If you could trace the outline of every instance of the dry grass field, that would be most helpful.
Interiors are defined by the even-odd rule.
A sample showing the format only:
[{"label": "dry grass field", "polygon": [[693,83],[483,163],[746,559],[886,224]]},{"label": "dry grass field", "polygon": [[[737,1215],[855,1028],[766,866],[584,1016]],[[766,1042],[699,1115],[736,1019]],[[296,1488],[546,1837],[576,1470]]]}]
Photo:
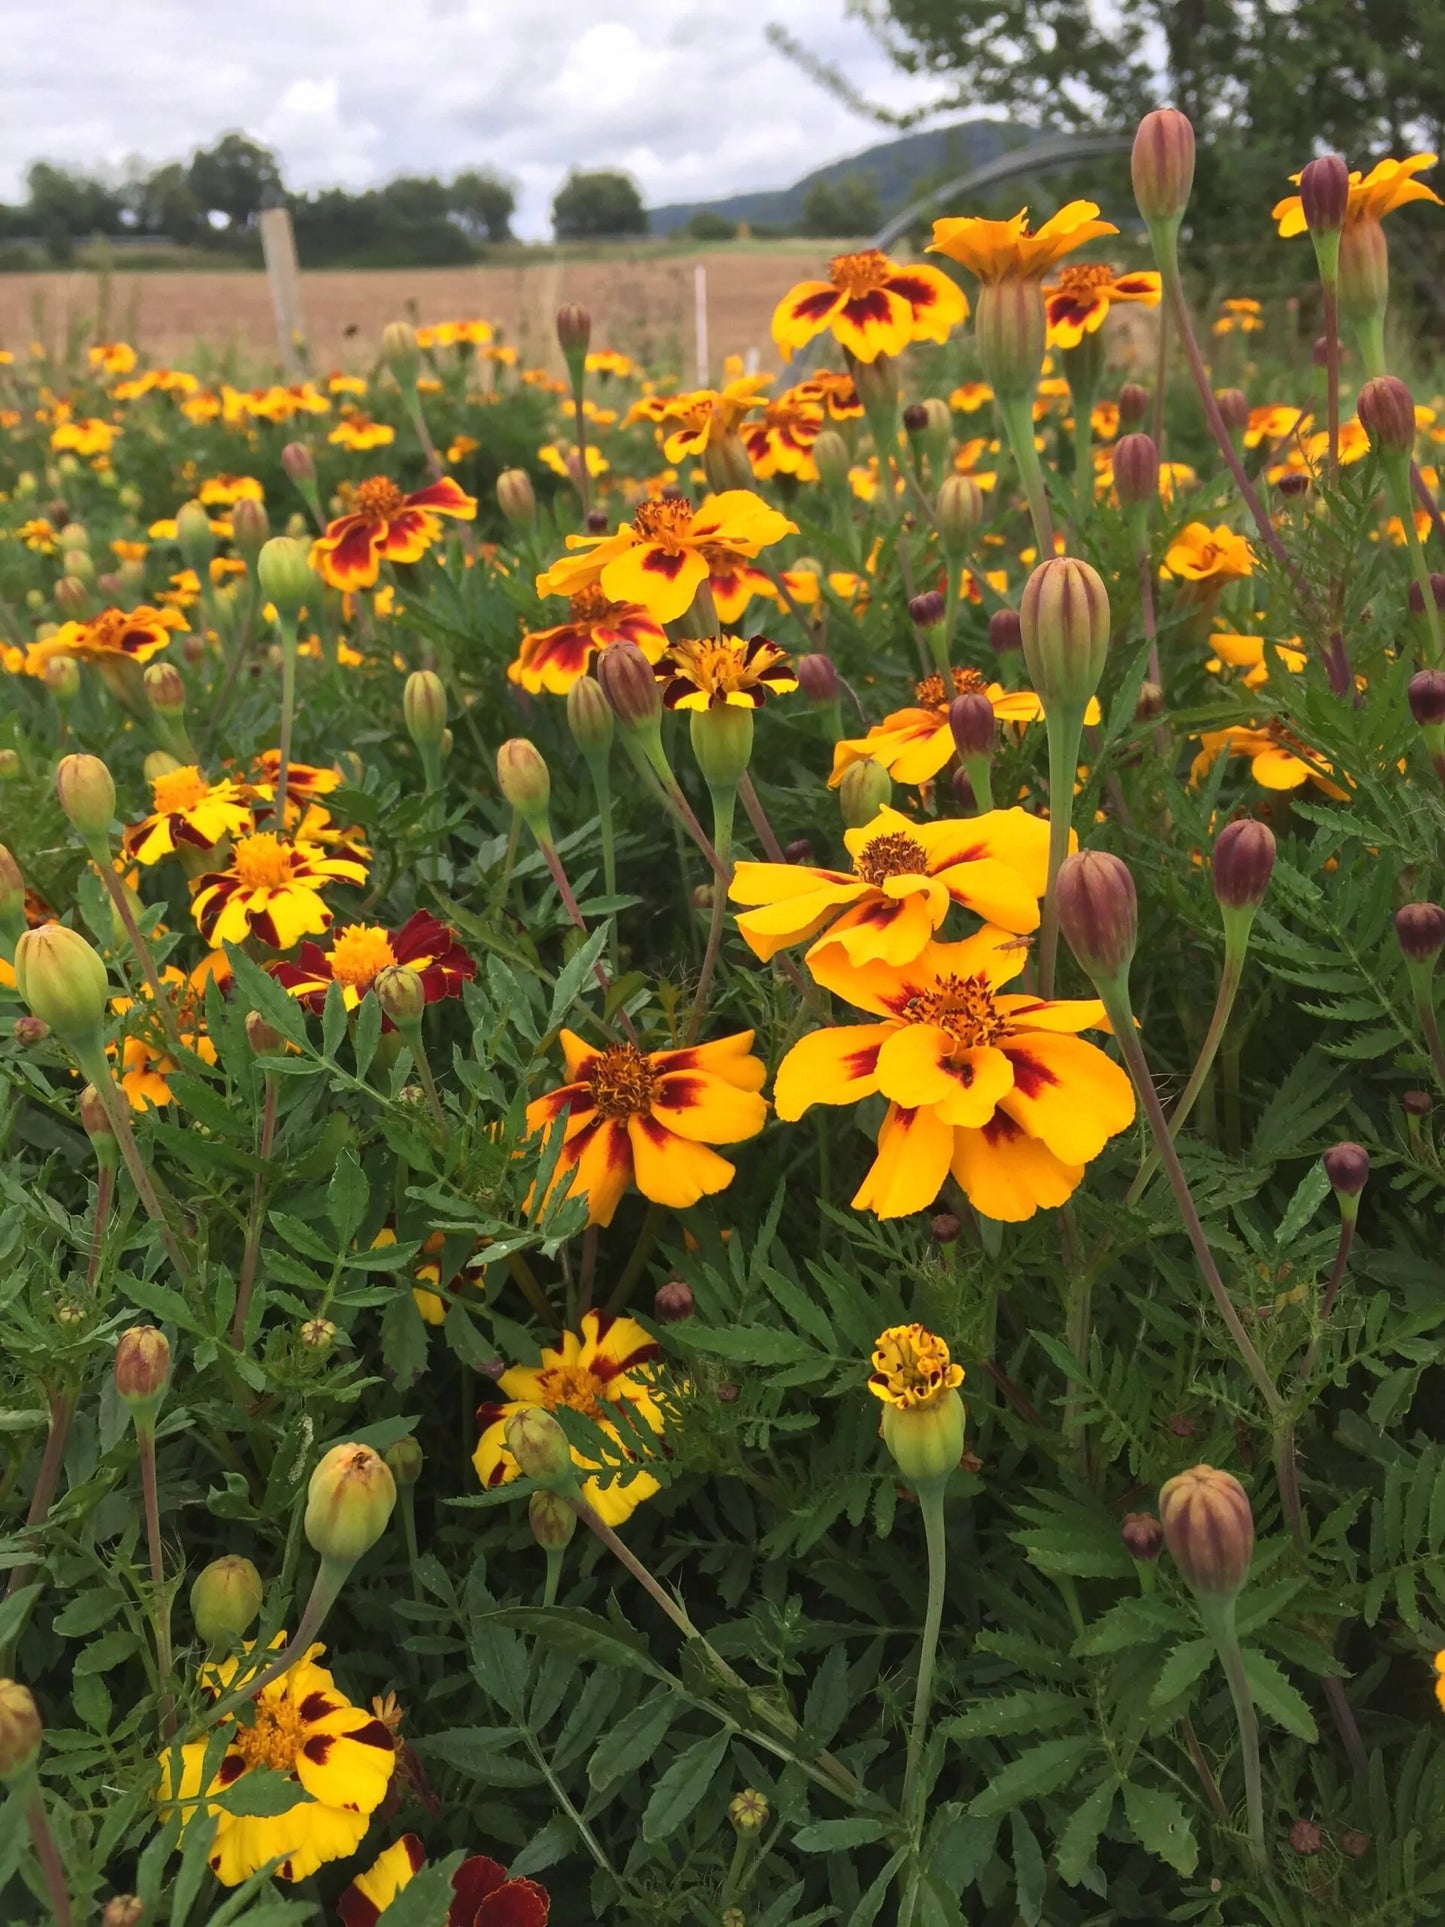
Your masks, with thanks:
[{"label": "dry grass field", "polygon": [[[700,259],[707,267],[708,343],[714,375],[724,355],[757,349],[763,366],[777,365],[768,327],[774,303],[792,282],[821,271],[827,248],[742,246],[689,255],[620,249],[601,258],[450,269],[302,272],[302,301],[312,363],[318,371],[366,366],[385,322],[404,317],[419,323],[481,316],[496,323],[529,364],[556,359],[551,319],[561,301],[582,301],[594,315],[593,341],[639,355],[655,368],[695,372],[694,271]],[[106,279],[87,271],[0,275],[0,344],[15,350],[37,335],[54,352],[72,330],[132,340],[149,360],[193,365],[232,361],[238,372],[257,378],[279,364],[277,337],[267,278],[260,272],[175,271],[126,272],[122,266]]]}]

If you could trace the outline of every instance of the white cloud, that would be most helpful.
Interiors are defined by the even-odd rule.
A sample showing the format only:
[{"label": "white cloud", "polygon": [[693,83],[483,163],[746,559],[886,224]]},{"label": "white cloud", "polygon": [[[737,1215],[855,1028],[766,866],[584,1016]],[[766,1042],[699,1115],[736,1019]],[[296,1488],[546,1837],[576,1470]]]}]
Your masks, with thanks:
[{"label": "white cloud", "polygon": [[65,0],[60,33],[54,8],[13,0],[7,10],[5,75],[0,82],[0,198],[22,199],[25,167],[38,157],[81,167],[116,167],[137,151],[156,161],[180,156],[238,126],[276,147],[291,187],[366,186],[403,172],[449,174],[468,166],[494,165],[519,183],[518,232],[536,238],[548,232],[550,200],[570,166],[618,166],[633,172],[651,204],[788,184],[814,167],[886,137],[886,131],[832,99],[765,42],[764,28],[774,18],[841,67],[863,93],[897,107],[927,99],[931,90],[895,72],[860,23],[843,18],[843,0],[641,0],[598,7],[585,0],[258,0],[235,0],[200,14],[191,0],[127,0],[119,33],[113,0]]}]

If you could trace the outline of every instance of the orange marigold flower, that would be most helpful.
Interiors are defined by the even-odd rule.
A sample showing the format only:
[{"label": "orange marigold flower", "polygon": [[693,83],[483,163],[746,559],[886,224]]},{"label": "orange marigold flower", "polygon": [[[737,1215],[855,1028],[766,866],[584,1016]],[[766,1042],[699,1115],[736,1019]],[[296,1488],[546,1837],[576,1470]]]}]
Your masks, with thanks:
[{"label": "orange marigold flower", "polygon": [[[1357,170],[1350,171],[1346,225],[1368,220],[1377,222],[1400,206],[1419,201],[1443,204],[1434,190],[1412,177],[1435,166],[1438,157],[1432,153],[1418,153],[1401,160],[1383,159],[1365,176]],[[1281,237],[1287,238],[1308,231],[1300,196],[1294,195],[1283,198],[1272,210]],[[1289,177],[1298,185],[1300,174]]]},{"label": "orange marigold flower", "polygon": [[975,217],[936,219],[928,252],[939,252],[960,263],[983,283],[993,283],[1012,278],[1040,280],[1067,254],[1091,240],[1119,232],[1114,224],[1098,220],[1098,204],[1078,199],[1055,212],[1036,233],[1029,227],[1027,207],[1009,220],[991,220]]},{"label": "orange marigold flower", "polygon": [[756,476],[763,481],[783,473],[803,481],[817,480],[817,470],[811,450],[825,424],[824,400],[807,392],[806,385],[795,386],[765,404],[760,418],[742,424],[739,434]]},{"label": "orange marigold flower", "polygon": [[108,454],[115,440],[122,432],[119,427],[97,418],[64,419],[54,428],[50,438],[50,446],[57,451],[68,451],[79,455],[98,456]]},{"label": "orange marigold flower", "polygon": [[389,425],[375,421],[360,409],[350,409],[327,436],[328,443],[358,452],[389,445],[395,440],[395,429]]},{"label": "orange marigold flower", "polygon": [[1212,332],[1218,336],[1226,336],[1235,332],[1249,333],[1262,330],[1264,326],[1261,305],[1258,300],[1246,297],[1224,298],[1220,303],[1220,313],[1212,324]]},{"label": "orange marigold flower", "polygon": [[652,663],[656,661],[668,644],[665,631],[641,605],[611,601],[598,584],[594,584],[571,595],[567,622],[524,634],[517,657],[508,667],[508,678],[533,694],[544,691],[564,695],[588,669],[595,655],[622,639],[636,643]]},{"label": "orange marigold flower", "polygon": [[1065,350],[1079,346],[1086,333],[1095,333],[1102,325],[1114,303],[1139,303],[1153,307],[1161,301],[1161,276],[1155,271],[1119,272],[1104,262],[1065,266],[1057,282],[1044,287],[1049,346]]},{"label": "orange marigold flower", "polygon": [[[271,974],[295,997],[319,1015],[332,982],[340,985],[346,1009],[356,1009],[383,969],[403,964],[420,975],[428,1004],[461,995],[464,982],[475,977],[476,962],[462,947],[452,931],[429,913],[420,909],[396,932],[370,925],[347,925],[332,936],[329,951],[311,943],[302,943],[295,959],[270,965]],[[393,1029],[390,1018],[383,1016],[382,1030]]]},{"label": "orange marigold flower", "polygon": [[1247,540],[1222,524],[1212,529],[1200,522],[1191,522],[1177,533],[1166,552],[1160,575],[1187,581],[1215,585],[1246,578],[1254,571],[1255,558]]},{"label": "orange marigold flower", "polygon": [[50,636],[27,647],[26,673],[43,677],[45,664],[54,654],[67,654],[83,661],[102,662],[125,658],[141,666],[170,644],[174,632],[185,627],[184,619],[174,611],[142,605],[128,612],[112,607],[88,622],[66,622]]},{"label": "orange marigold flower", "polygon": [[406,495],[388,478],[376,475],[355,487],[350,511],[328,524],[325,534],[312,543],[311,564],[329,585],[347,592],[373,586],[377,581],[381,562],[406,563],[417,561],[441,535],[441,515],[468,521],[475,519],[477,504],[448,476]]},{"label": "orange marigold flower", "polygon": [[[914,705],[888,715],[862,738],[841,740],[836,744],[829,788],[837,787],[850,764],[870,758],[885,768],[896,783],[920,785],[938,774],[955,752],[947,713],[955,695],[981,693],[988,697],[1000,722],[1026,724],[1042,719],[1043,703],[1033,690],[1011,692],[973,670],[954,667],[950,687],[935,673],[916,684]],[[1096,724],[1100,716],[1096,699],[1090,706],[1089,721]]]},{"label": "orange marigold flower", "polygon": [[1250,758],[1252,778],[1264,788],[1288,793],[1310,783],[1334,800],[1347,801],[1347,792],[1333,781],[1333,766],[1311,749],[1278,718],[1263,727],[1233,726],[1197,736],[1200,748],[1190,767],[1189,785],[1198,788],[1220,755]]},{"label": "orange marigold flower", "polygon": [[704,389],[671,397],[663,406],[662,426],[673,420],[682,424],[665,435],[662,447],[667,460],[676,463],[700,456],[710,444],[736,433],[747,414],[762,404],[764,392],[772,383],[772,375],[756,375],[730,382],[721,390]]},{"label": "orange marigold flower", "polygon": [[106,374],[122,376],[130,373],[137,365],[136,351],[126,342],[107,342],[93,345],[87,350],[90,367]]},{"label": "orange marigold flower", "polygon": [[949,409],[965,413],[974,413],[994,399],[994,391],[988,383],[980,380],[970,380],[963,383],[951,392],[948,398]]},{"label": "orange marigold flower", "polygon": [[241,943],[250,935],[274,950],[290,950],[304,935],[320,933],[330,926],[334,914],[318,894],[333,882],[365,883],[366,865],[353,859],[329,856],[319,845],[288,842],[268,830],[237,840],[227,869],[199,877],[191,909],[202,936],[211,944]]},{"label": "orange marigold flower", "polygon": [[784,360],[826,329],[858,361],[871,363],[880,355],[898,355],[913,341],[943,342],[968,316],[968,298],[946,273],[924,265],[901,267],[876,248],[836,256],[830,264],[828,281],[807,281],[794,286],[777,306],[772,321],[772,335]]},{"label": "orange marigold flower", "polygon": [[[141,984],[141,1001],[124,996],[111,999],[111,1011],[120,1016],[131,1012],[139,1028],[132,1028],[119,1039],[120,1081],[133,1110],[142,1111],[171,1103],[173,1096],[168,1077],[184,1067],[171,1053],[152,1006],[149,985]],[[206,985],[213,980],[223,984],[229,979],[230,966],[223,952],[211,952],[188,976],[175,966],[166,964],[159,975],[164,988],[182,993],[175,1001],[178,1030],[183,1048],[207,1064],[216,1064],[217,1052],[205,1029],[204,1002]],[[112,1045],[107,1053],[114,1057],[117,1048]]]}]

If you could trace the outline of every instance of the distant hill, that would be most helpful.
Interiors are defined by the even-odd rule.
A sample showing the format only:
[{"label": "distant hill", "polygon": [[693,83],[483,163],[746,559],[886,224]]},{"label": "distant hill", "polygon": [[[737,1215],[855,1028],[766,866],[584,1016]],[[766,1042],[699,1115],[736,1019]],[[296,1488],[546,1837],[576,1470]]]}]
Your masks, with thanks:
[{"label": "distant hill", "polygon": [[835,183],[852,175],[871,174],[876,182],[884,217],[902,208],[925,183],[961,174],[1039,136],[1035,130],[1004,121],[972,119],[892,139],[818,168],[787,188],[742,193],[713,200],[671,204],[648,211],[653,234],[667,234],[685,226],[693,216],[703,211],[734,222],[793,228],[801,221],[804,197],[815,183]]}]

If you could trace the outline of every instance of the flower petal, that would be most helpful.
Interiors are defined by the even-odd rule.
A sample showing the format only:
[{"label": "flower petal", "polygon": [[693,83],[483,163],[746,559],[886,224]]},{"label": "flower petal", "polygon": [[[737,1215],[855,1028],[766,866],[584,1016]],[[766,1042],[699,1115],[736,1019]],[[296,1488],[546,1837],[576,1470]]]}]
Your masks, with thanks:
[{"label": "flower petal", "polygon": [[1081,1165],[1099,1155],[1110,1137],[1127,1128],[1135,1118],[1135,1092],[1126,1072],[1095,1045],[1072,1035],[1036,1032],[1029,1036],[1004,1038],[999,1046],[1013,1066],[1013,1088],[1000,1105],[1031,1137],[1041,1139],[1064,1164]]},{"label": "flower petal", "polygon": [[773,1102],[779,1118],[793,1122],[814,1103],[849,1104],[876,1093],[878,1086],[876,1070],[880,1049],[894,1027],[885,1023],[827,1028],[804,1035],[787,1053],[778,1068],[774,1082]]},{"label": "flower petal", "polygon": [[637,1188],[653,1202],[681,1210],[727,1187],[734,1174],[734,1166],[703,1144],[680,1137],[651,1117],[631,1116],[626,1124]]},{"label": "flower petal", "polygon": [[1012,1065],[1001,1050],[987,1047],[959,1051],[955,1041],[943,1030],[930,1024],[909,1024],[892,1033],[879,1053],[877,1073],[879,1089],[897,1105],[936,1108],[941,1121],[953,1126],[982,1127],[1014,1084]]},{"label": "flower petal", "polygon": [[1067,1201],[1084,1176],[1084,1166],[1067,1166],[1040,1140],[1029,1136],[1001,1110],[983,1129],[956,1131],[951,1172],[975,1209],[983,1216],[1005,1222],[1022,1222],[1032,1217],[1037,1209],[1057,1207]]},{"label": "flower petal", "polygon": [[932,1204],[948,1172],[955,1137],[952,1128],[942,1123],[930,1108],[910,1110],[891,1103],[878,1135],[878,1155],[851,1202],[855,1209],[871,1209],[878,1217],[894,1217],[922,1211]]},{"label": "flower petal", "polygon": [[767,1106],[762,1097],[702,1070],[676,1070],[664,1075],[655,1083],[651,1117],[668,1130],[691,1141],[707,1144],[729,1144],[757,1136],[766,1122]]}]

